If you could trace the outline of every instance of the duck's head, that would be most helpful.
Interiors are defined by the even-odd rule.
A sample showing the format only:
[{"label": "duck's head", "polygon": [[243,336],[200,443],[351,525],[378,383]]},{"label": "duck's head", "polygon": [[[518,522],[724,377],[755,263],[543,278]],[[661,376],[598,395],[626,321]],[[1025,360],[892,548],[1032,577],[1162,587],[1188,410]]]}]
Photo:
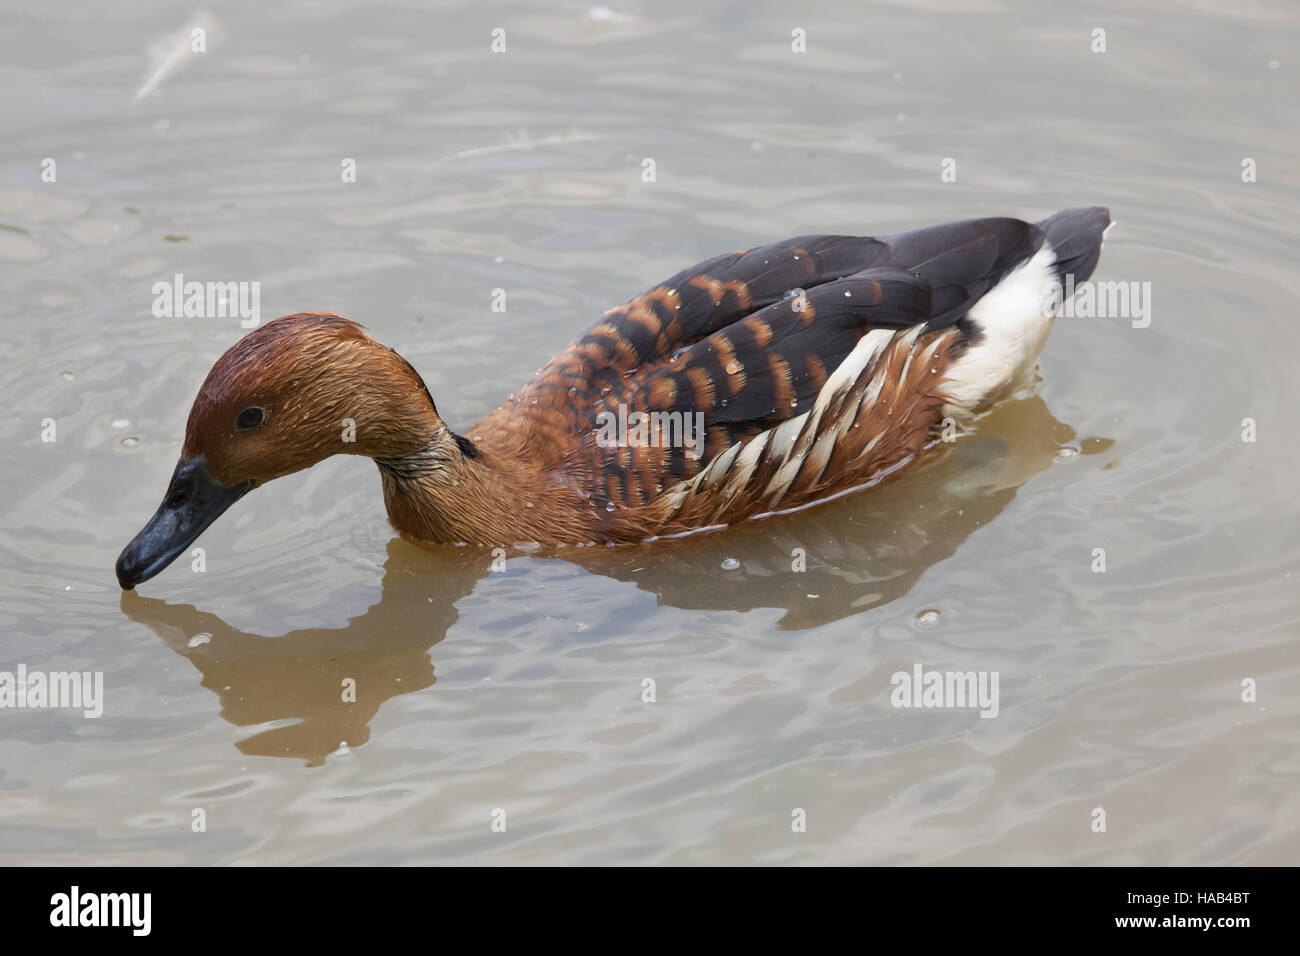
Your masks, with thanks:
[{"label": "duck's head", "polygon": [[456,440],[439,418],[422,379],[403,358],[371,338],[359,324],[330,313],[304,313],[276,319],[241,339],[216,362],[192,404],[181,454],[161,505],[146,525],[122,551],[115,566],[120,585],[127,590],[161,572],[236,500],[267,481],[305,469],[339,452],[377,457],[402,455],[424,447],[442,436]]}]

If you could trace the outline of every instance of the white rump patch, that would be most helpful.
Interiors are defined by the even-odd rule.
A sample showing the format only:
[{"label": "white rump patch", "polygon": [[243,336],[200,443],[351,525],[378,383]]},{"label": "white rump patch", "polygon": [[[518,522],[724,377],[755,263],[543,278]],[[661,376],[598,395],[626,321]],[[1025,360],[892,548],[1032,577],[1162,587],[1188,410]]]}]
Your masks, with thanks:
[{"label": "white rump patch", "polygon": [[957,417],[973,411],[1013,390],[1026,379],[1037,361],[1051,328],[1055,314],[1046,305],[1053,284],[1060,285],[1055,269],[1056,256],[1051,244],[1044,240],[1042,247],[1031,257],[1006,276],[970,309],[968,318],[982,334],[978,343],[966,351],[947,372],[945,389],[955,403],[945,408],[945,413]]}]

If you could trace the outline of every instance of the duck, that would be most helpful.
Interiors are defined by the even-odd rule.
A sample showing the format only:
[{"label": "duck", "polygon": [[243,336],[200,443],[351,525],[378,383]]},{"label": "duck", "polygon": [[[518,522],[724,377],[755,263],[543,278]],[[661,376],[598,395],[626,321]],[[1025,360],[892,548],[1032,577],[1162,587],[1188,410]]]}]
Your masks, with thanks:
[{"label": "duck", "polygon": [[338,454],[364,455],[377,463],[389,522],[401,536],[420,542],[487,546],[631,544],[692,533],[804,508],[877,483],[912,463],[946,426],[962,427],[1031,378],[1066,289],[1088,280],[1095,269],[1111,216],[1104,206],[1069,209],[1036,223],[1004,217],[951,222],[880,237],[808,235],[725,254],[686,269],[602,317],[480,423],[456,432],[442,417],[417,369],[356,322],[335,313],[306,312],[280,317],[244,335],[216,361],[192,402],[180,455],[158,510],[118,556],[114,571],[126,591],[160,573],[230,507],[257,487]]}]

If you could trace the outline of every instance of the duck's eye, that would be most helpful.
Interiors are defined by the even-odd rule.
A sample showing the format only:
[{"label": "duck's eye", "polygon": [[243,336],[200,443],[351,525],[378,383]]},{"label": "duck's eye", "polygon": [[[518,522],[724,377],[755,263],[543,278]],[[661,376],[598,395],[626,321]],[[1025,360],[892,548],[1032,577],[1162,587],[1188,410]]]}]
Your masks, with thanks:
[{"label": "duck's eye", "polygon": [[261,407],[255,406],[251,406],[240,412],[237,418],[236,426],[238,430],[248,430],[257,427],[264,421],[265,413]]}]

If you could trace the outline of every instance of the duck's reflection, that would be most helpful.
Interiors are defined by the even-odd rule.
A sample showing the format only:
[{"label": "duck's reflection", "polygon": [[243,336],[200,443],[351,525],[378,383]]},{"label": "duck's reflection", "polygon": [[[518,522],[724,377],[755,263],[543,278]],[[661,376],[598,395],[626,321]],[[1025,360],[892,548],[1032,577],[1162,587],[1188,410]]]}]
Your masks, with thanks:
[{"label": "duck's reflection", "polygon": [[239,742],[240,751],[255,755],[296,757],[318,765],[344,741],[351,747],[369,740],[369,722],[387,699],[431,686],[436,680],[428,649],[442,640],[458,616],[454,602],[467,595],[488,572],[492,555],[470,548],[449,548],[432,555],[397,539],[390,543],[381,600],[342,628],[307,628],[270,638],[234,629],[215,614],[123,591],[121,606],[129,619],[148,625],[173,650],[190,661],[202,674],[202,685],[219,696],[223,718],[240,727],[282,722]]},{"label": "duck's reflection", "polygon": [[[707,534],[635,547],[569,549],[559,556],[593,573],[634,583],[674,608],[715,610],[784,609],[782,629],[807,628],[869,610],[905,595],[923,571],[953,555],[971,533],[995,519],[1029,478],[1049,468],[1067,446],[1091,455],[1111,446],[1104,438],[1076,442],[1074,430],[1053,418],[1042,399],[1035,397],[1003,405],[980,422],[978,434],[932,449],[922,463],[876,489],[796,514],[749,523],[722,534]],[[213,614],[124,592],[121,607],[130,619],[147,625],[202,673],[202,685],[219,695],[223,717],[239,727],[281,722],[240,742],[239,749],[248,754],[295,757],[319,764],[344,741],[356,746],[369,738],[369,722],[386,699],[428,687],[436,680],[429,652],[458,618],[456,606],[490,571],[493,556],[483,549],[442,547],[425,550],[396,539],[389,544],[381,600],[341,628],[302,629],[273,639],[238,631]],[[345,701],[345,679],[355,681],[355,702]]]}]

